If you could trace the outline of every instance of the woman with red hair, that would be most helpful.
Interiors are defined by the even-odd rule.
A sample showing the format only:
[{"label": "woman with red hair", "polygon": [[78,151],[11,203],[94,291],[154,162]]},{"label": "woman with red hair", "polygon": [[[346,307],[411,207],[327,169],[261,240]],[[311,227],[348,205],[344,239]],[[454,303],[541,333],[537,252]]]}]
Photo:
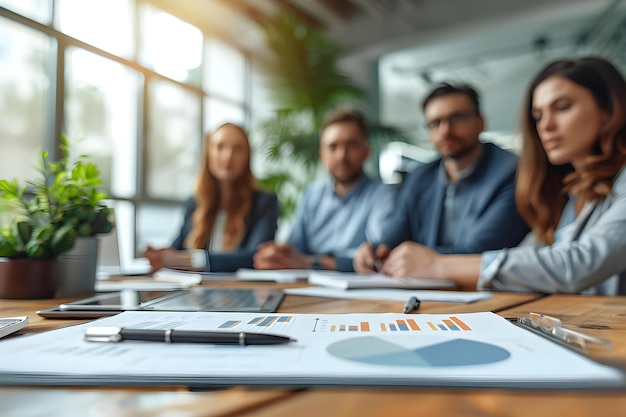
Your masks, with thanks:
[{"label": "woman with red hair", "polygon": [[234,124],[226,123],[217,128],[214,132],[206,137],[200,171],[196,182],[194,196],[186,200],[184,222],[178,236],[174,241],[171,248],[156,250],[149,247],[144,255],[150,260],[153,271],[165,267],[211,271],[231,272],[241,268],[252,268],[252,255],[260,243],[274,239],[277,226],[278,210],[278,201],[275,195],[259,190],[250,167],[250,147],[247,135],[242,128]]}]

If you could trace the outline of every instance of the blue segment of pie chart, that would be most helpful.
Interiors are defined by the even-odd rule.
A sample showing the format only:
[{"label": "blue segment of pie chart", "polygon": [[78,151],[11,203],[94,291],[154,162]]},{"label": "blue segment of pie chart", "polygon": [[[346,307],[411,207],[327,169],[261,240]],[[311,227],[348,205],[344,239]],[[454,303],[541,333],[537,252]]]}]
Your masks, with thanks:
[{"label": "blue segment of pie chart", "polygon": [[510,357],[510,353],[503,348],[487,343],[464,339],[455,339],[411,349],[374,336],[363,336],[344,340],[336,342],[327,347],[327,352],[338,358],[375,365],[395,366],[432,367],[469,366],[489,364],[501,361]]}]

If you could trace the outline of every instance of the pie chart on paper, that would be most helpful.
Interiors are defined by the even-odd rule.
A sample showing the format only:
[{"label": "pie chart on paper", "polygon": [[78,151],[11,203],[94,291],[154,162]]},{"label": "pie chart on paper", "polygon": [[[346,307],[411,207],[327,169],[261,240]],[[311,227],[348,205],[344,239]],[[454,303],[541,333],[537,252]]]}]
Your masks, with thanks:
[{"label": "pie chart on paper", "polygon": [[333,356],[342,359],[374,365],[413,367],[443,367],[483,365],[503,361],[511,356],[507,350],[491,344],[464,339],[455,339],[417,348],[408,348],[374,336],[365,336],[352,338],[336,342],[327,347],[327,352]]}]

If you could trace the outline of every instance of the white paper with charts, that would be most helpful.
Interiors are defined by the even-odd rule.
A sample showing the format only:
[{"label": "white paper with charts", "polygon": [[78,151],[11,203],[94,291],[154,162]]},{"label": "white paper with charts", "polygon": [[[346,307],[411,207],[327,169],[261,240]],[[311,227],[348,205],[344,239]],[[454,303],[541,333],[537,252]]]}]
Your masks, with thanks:
[{"label": "white paper with charts", "polygon": [[[130,385],[174,384],[198,387],[216,385],[294,385],[399,386],[504,387],[535,388],[616,387],[625,384],[621,371],[599,364],[519,327],[492,313],[476,313],[451,315],[403,314],[280,314],[262,315],[246,313],[125,312],[119,315],[46,333],[0,342],[0,355],[11,360],[0,361],[0,384]],[[289,335],[298,342],[269,346],[227,346],[146,342],[98,343],[83,341],[85,329],[91,326],[113,326],[141,328],[212,330],[261,332]]]}]

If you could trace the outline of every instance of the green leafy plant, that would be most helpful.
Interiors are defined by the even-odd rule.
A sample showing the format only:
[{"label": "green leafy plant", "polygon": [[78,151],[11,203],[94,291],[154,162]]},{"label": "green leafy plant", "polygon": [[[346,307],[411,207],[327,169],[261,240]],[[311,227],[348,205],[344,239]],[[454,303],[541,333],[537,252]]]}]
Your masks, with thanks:
[{"label": "green leafy plant", "polygon": [[71,160],[68,139],[62,135],[61,144],[62,159],[54,162],[48,161],[49,153],[44,151],[41,158],[40,177],[34,181],[26,181],[30,188],[28,194],[26,186],[20,186],[16,180],[0,180],[0,197],[4,207],[9,209],[13,218],[10,224],[0,227],[0,256],[11,258],[30,258],[34,259],[53,258],[71,249],[77,237],[110,232],[113,226],[110,220],[110,209],[100,203],[108,197],[105,192],[99,189],[101,182],[97,165],[84,161],[84,156],[78,157],[75,161]]}]

